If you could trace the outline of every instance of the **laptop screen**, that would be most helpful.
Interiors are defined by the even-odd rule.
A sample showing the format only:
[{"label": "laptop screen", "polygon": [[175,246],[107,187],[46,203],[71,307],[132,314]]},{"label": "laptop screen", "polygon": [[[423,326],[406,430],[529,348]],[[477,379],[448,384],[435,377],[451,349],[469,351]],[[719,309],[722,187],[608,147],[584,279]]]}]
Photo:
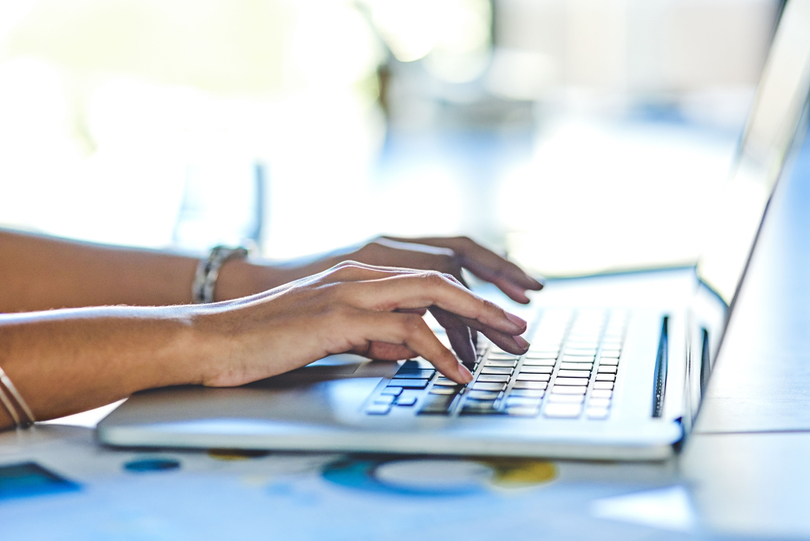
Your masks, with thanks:
[{"label": "laptop screen", "polygon": [[739,144],[737,155],[728,180],[721,193],[708,231],[712,231],[699,261],[698,272],[700,279],[720,296],[727,306],[731,305],[742,278],[769,199],[800,125],[805,104],[810,92],[810,0],[789,0],[781,18],[757,90],[755,101]]}]

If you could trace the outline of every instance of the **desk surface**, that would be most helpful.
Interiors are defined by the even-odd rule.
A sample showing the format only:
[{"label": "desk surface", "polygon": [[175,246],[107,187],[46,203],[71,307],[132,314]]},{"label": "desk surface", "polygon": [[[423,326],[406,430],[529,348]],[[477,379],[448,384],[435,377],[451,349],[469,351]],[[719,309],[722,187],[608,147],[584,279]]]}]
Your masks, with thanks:
[{"label": "desk surface", "polygon": [[[810,280],[810,216],[803,212],[810,198],[810,152],[804,152],[789,182],[782,183],[770,212],[744,288],[695,433],[678,459],[662,463],[632,464],[523,460],[435,460],[341,455],[259,454],[251,456],[212,452],[148,452],[109,450],[95,444],[92,429],[45,424],[27,432],[0,434],[0,465],[33,461],[65,479],[61,481],[34,474],[5,492],[0,484],[0,530],[7,539],[376,539],[491,539],[595,539],[654,539],[719,539],[754,536],[766,538],[810,538],[810,473],[806,457],[810,456],[810,332]],[[20,497],[25,491],[40,492],[38,496]]]}]

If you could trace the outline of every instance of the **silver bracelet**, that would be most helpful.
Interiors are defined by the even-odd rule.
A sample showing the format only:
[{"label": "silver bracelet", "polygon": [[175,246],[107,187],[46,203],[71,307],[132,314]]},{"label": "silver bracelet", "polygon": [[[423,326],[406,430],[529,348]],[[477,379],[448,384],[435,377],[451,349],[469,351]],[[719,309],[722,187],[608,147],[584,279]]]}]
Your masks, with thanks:
[{"label": "silver bracelet", "polygon": [[248,250],[243,247],[236,247],[216,246],[211,251],[208,257],[201,259],[197,267],[195,278],[192,285],[192,299],[194,303],[201,304],[214,302],[214,296],[215,288],[219,272],[223,264],[232,259],[245,259],[248,255]]},{"label": "silver bracelet", "polygon": [[[0,399],[12,418],[18,428],[26,428],[30,426],[36,421],[32,411],[7,375],[1,367],[0,369]],[[5,389],[9,392],[14,401],[25,416],[27,420],[23,421],[9,396],[5,393]]]}]

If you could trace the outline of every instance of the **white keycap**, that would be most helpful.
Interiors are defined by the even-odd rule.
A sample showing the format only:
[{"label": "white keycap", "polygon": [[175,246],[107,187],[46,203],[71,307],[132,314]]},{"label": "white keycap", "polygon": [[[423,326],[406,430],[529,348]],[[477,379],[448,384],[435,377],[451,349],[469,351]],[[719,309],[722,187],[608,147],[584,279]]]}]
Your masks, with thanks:
[{"label": "white keycap", "polygon": [[576,404],[554,403],[549,403],[546,407],[544,413],[545,417],[562,418],[576,418],[582,413],[582,404]]}]

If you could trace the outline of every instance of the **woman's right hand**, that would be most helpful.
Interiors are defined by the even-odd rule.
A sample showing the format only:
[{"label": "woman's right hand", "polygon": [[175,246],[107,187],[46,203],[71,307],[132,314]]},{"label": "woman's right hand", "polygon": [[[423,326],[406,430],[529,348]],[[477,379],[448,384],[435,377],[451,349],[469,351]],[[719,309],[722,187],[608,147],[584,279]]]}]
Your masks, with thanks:
[{"label": "woman's right hand", "polygon": [[[282,373],[305,365],[331,354],[353,353],[380,360],[401,360],[420,356],[434,364],[439,371],[456,382],[468,383],[473,377],[458,359],[471,364],[475,355],[471,337],[471,329],[481,332],[504,350],[517,354],[525,353],[529,344],[520,336],[527,328],[526,322],[470,292],[451,275],[428,271],[373,266],[349,261],[322,272],[249,297],[197,307],[195,319],[210,354],[202,366],[202,382],[209,386],[236,386]],[[440,342],[422,317],[428,309],[446,330],[458,358]]]}]

